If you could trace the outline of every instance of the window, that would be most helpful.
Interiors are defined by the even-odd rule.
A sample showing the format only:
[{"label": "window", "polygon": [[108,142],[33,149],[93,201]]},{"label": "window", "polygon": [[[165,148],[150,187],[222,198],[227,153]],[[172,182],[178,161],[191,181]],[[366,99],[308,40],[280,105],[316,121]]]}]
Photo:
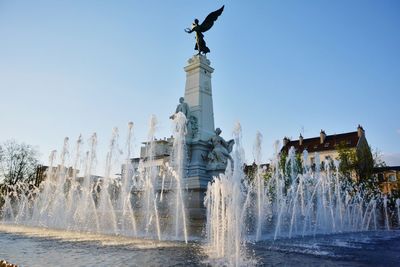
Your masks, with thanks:
[{"label": "window", "polygon": [[389,174],[388,177],[388,181],[391,182],[396,182],[397,179],[396,178],[395,174]]}]

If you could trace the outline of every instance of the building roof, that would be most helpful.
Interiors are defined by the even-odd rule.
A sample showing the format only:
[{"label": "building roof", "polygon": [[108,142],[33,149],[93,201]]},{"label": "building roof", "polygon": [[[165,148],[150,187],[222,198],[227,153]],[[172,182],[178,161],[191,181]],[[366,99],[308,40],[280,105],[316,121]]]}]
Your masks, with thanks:
[{"label": "building roof", "polygon": [[289,140],[286,145],[283,146],[281,150],[287,152],[293,146],[297,152],[302,152],[306,149],[309,152],[318,152],[323,151],[336,150],[338,145],[341,144],[345,145],[345,147],[350,148],[355,148],[357,145],[359,139],[357,131],[352,132],[330,135],[326,135],[323,143],[320,142],[320,137],[308,138],[303,138],[302,145],[300,145],[300,140]]},{"label": "building roof", "polygon": [[400,166],[387,166],[383,167],[374,167],[373,169],[373,173],[377,173],[387,171],[400,171]]},{"label": "building roof", "polygon": [[[160,143],[166,144],[171,143],[171,141],[169,138],[168,140],[164,139],[165,140],[161,139],[159,140],[155,139],[153,142],[157,144],[162,144]],[[152,143],[148,141],[147,141],[146,142],[142,142],[142,144],[147,145]]]}]

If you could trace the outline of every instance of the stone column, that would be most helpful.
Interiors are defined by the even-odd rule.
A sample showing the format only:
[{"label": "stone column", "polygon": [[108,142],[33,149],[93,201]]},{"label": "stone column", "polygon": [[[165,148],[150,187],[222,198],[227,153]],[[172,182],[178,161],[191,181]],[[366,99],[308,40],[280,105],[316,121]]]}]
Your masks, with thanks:
[{"label": "stone column", "polygon": [[196,55],[188,60],[188,64],[184,69],[186,73],[185,102],[189,105],[190,111],[190,116],[196,117],[197,127],[197,132],[191,133],[187,140],[189,159],[187,168],[187,177],[184,182],[186,188],[188,188],[188,198],[186,203],[188,211],[189,223],[192,233],[200,233],[204,226],[206,215],[206,211],[203,202],[208,182],[212,181],[212,176],[206,168],[207,163],[204,159],[210,151],[210,147],[207,141],[215,132],[211,83],[211,75],[214,70],[210,65],[210,61],[203,55]]},{"label": "stone column", "polygon": [[196,55],[188,60],[188,65],[184,68],[186,75],[185,96],[184,94],[185,102],[190,106],[191,115],[197,119],[198,131],[193,137],[193,141],[202,140],[207,140],[213,133],[215,129],[214,124],[213,103],[212,98],[211,75],[214,70],[210,65],[210,61],[204,55]]}]

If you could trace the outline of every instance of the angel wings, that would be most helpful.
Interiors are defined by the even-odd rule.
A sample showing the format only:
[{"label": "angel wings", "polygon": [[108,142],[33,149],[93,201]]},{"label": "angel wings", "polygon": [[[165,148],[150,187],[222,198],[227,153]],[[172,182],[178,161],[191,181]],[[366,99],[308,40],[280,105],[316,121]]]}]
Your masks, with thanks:
[{"label": "angel wings", "polygon": [[202,54],[201,53],[205,54],[210,52],[210,49],[206,46],[206,42],[204,41],[204,37],[203,33],[209,30],[217,19],[222,13],[224,9],[223,5],[221,8],[215,11],[210,13],[200,25],[198,19],[195,19],[191,29],[186,27],[185,31],[188,33],[196,32],[196,44],[194,50],[198,50],[198,54]]}]

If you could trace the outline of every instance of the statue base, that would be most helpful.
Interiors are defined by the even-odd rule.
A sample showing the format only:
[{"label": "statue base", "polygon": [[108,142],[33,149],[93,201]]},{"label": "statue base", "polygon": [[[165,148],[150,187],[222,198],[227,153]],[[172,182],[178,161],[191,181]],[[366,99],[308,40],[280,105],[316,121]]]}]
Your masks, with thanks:
[{"label": "statue base", "polygon": [[188,189],[186,207],[188,214],[190,233],[195,236],[200,236],[205,226],[206,220],[206,208],[204,204],[204,198],[206,194],[208,183],[212,182],[213,177],[225,172],[225,168],[212,170],[207,168],[207,163],[206,158],[211,149],[211,147],[208,142],[201,140],[192,141],[188,141],[187,146],[189,153],[189,160],[187,168],[187,176],[184,180],[184,187]]}]

